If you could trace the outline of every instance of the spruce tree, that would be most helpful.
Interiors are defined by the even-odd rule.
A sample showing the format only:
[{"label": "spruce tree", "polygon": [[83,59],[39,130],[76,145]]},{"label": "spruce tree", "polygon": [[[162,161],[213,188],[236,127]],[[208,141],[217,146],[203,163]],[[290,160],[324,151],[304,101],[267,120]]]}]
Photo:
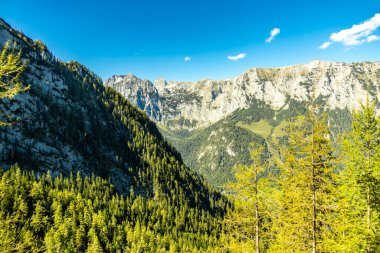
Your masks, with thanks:
[{"label": "spruce tree", "polygon": [[346,208],[342,207],[341,215],[349,216],[352,221],[356,221],[353,228],[348,227],[345,232],[345,236],[356,242],[356,248],[370,252],[375,252],[378,246],[380,225],[379,225],[380,183],[380,133],[379,120],[376,114],[375,102],[370,102],[368,95],[365,104],[361,105],[360,110],[353,112],[352,132],[346,136],[344,143],[344,154],[346,169],[339,174],[343,183],[341,187],[347,189],[346,194],[340,200],[346,202],[350,201],[350,205],[346,205]]}]

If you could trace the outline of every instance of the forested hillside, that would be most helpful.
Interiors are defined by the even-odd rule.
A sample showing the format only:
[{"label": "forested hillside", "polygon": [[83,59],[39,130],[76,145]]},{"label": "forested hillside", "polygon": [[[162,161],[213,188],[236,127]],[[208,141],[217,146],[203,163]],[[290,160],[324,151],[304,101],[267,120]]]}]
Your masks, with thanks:
[{"label": "forested hillside", "polygon": [[51,170],[52,175],[75,173],[79,170],[84,176],[94,174],[110,179],[120,193],[128,194],[131,188],[138,194],[153,196],[160,193],[169,194],[176,198],[184,198],[193,207],[200,207],[211,210],[222,197],[216,192],[200,177],[185,166],[179,153],[164,140],[154,123],[149,120],[147,116],[110,88],[105,88],[100,78],[77,62],[64,63],[54,58],[40,40],[36,42],[15,31],[2,21],[0,25],[2,37],[0,42],[5,44],[4,38],[13,39],[22,51],[22,59],[28,61],[25,71],[21,75],[22,82],[30,86],[29,90],[12,99],[2,99],[0,104],[3,120],[15,123],[1,128],[1,164],[6,168],[17,162],[24,169],[43,171]]},{"label": "forested hillside", "polygon": [[[41,41],[33,41],[0,19],[0,37],[2,68],[9,71],[0,76],[3,85],[13,85],[12,75],[28,89],[15,96],[3,96],[0,103],[2,125],[0,129],[0,164],[6,171],[16,162],[18,167],[2,174],[3,184],[1,188],[1,231],[3,238],[0,251],[15,249],[21,251],[63,251],[78,252],[92,249],[91,243],[97,243],[98,237],[102,249],[106,251],[125,251],[130,247],[146,247],[127,245],[125,235],[138,227],[154,236],[155,245],[149,245],[148,251],[167,250],[171,247],[183,247],[191,249],[208,248],[208,240],[215,240],[220,226],[215,220],[223,215],[228,204],[226,199],[197,174],[185,166],[179,153],[163,139],[154,123],[144,114],[111,88],[105,88],[100,78],[77,62],[65,63],[55,58]],[[102,217],[104,224],[92,229],[97,216]],[[20,62],[8,60],[20,53]],[[147,239],[144,231],[135,242]],[[35,214],[42,221],[39,225],[33,222]],[[73,234],[79,234],[80,243],[74,241]],[[37,196],[32,188],[40,184]],[[63,179],[77,174],[76,179]],[[197,233],[204,234],[205,238],[197,237]],[[75,219],[82,215],[87,218],[80,220]],[[159,233],[163,239],[157,242]],[[120,240],[119,246],[112,244]],[[61,211],[61,219],[56,215]],[[99,177],[109,180],[103,182]]]},{"label": "forested hillside", "polygon": [[163,195],[152,198],[144,198],[135,194],[132,189],[126,198],[118,194],[110,182],[99,177],[83,177],[79,174],[66,177],[60,176],[53,179],[50,172],[37,175],[31,172],[23,172],[18,166],[9,170],[0,172],[0,252],[91,252],[95,253],[106,252],[212,252],[218,244],[218,240],[221,229],[218,219],[219,215],[215,216],[204,210],[190,207],[186,201]]}]

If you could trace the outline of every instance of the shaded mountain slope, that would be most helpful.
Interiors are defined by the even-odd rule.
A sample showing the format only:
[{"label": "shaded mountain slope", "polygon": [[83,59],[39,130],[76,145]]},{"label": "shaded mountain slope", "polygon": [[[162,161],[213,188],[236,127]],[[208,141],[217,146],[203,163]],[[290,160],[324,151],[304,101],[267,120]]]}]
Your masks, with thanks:
[{"label": "shaded mountain slope", "polygon": [[42,171],[52,170],[53,177],[61,173],[68,175],[72,172],[79,172],[83,175],[95,174],[109,179],[120,193],[128,195],[132,188],[135,193],[149,197],[164,195],[174,199],[173,202],[187,203],[191,207],[196,207],[216,213],[222,212],[225,200],[198,175],[187,168],[184,164],[179,153],[165,141],[155,125],[147,116],[112,89],[103,87],[101,79],[82,65],[76,62],[65,63],[55,58],[41,41],[34,41],[12,28],[0,19],[0,48],[9,40],[15,41],[22,50],[23,59],[28,60],[28,66],[22,77],[24,83],[31,86],[30,91],[23,93],[11,100],[0,100],[1,120],[15,121],[12,126],[0,128],[0,162],[4,169],[17,162],[21,168]]}]

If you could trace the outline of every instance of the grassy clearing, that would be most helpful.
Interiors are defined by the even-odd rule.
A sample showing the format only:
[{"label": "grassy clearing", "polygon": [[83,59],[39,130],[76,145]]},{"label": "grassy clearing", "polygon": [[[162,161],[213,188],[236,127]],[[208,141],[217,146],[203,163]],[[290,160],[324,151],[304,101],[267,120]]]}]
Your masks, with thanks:
[{"label": "grassy clearing", "polygon": [[252,124],[246,124],[240,121],[236,123],[236,126],[247,130],[259,135],[264,138],[268,138],[272,132],[273,126],[266,120],[261,119],[260,121],[251,123]]}]

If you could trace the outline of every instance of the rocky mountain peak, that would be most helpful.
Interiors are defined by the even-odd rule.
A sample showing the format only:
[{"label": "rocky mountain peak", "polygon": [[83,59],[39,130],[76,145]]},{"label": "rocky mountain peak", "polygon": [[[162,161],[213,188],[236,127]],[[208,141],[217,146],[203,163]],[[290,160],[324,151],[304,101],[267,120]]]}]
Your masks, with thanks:
[{"label": "rocky mountain peak", "polygon": [[154,85],[157,87],[164,87],[168,85],[168,84],[165,78],[161,77],[154,81]]},{"label": "rocky mountain peak", "polygon": [[128,98],[133,104],[137,105],[140,109],[144,110],[151,119],[157,120],[161,120],[161,115],[159,109],[160,104],[158,92],[153,83],[148,80],[143,80],[137,77],[132,74],[126,75],[115,75],[108,79],[104,81],[104,85],[114,88],[126,98]]}]

